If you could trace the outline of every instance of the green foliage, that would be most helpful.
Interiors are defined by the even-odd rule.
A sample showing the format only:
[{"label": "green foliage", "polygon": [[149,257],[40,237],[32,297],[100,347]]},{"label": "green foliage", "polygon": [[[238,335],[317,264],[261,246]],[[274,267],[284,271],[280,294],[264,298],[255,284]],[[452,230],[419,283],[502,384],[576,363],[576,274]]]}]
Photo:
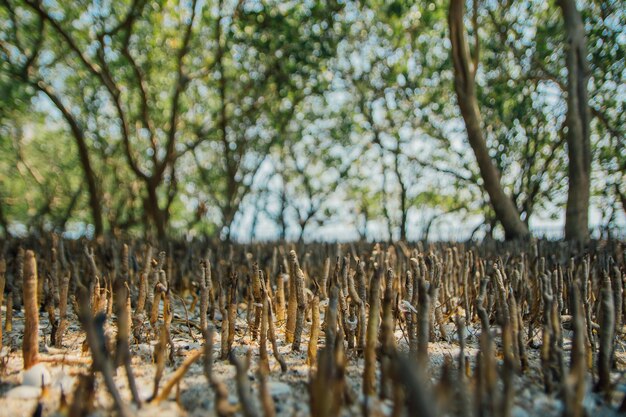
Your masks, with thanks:
[{"label": "green foliage", "polygon": [[[94,222],[93,194],[101,211],[105,232],[134,234],[189,233],[228,237],[251,216],[278,225],[293,237],[313,232],[314,227],[342,219],[364,236],[380,239],[388,236],[368,235],[368,224],[383,224],[389,236],[416,238],[424,232],[424,218],[451,213],[464,220],[479,217],[486,224],[493,218],[472,153],[467,144],[455,98],[447,28],[447,1],[341,1],[129,0],[46,2],[2,0],[0,8],[0,173],[0,229],[40,231],[84,228]],[[491,155],[502,174],[502,181],[525,221],[552,216],[564,207],[566,188],[567,159],[564,144],[565,72],[561,15],[554,4],[532,0],[480,3],[474,28],[471,6],[466,15],[471,49],[477,36],[480,53],[476,92]],[[620,194],[625,195],[626,149],[624,142],[626,15],[619,1],[587,2],[582,8],[589,51],[594,167],[593,187],[596,205],[607,213],[603,221],[614,223],[620,214]],[[91,188],[86,180],[89,169],[96,180]]]}]

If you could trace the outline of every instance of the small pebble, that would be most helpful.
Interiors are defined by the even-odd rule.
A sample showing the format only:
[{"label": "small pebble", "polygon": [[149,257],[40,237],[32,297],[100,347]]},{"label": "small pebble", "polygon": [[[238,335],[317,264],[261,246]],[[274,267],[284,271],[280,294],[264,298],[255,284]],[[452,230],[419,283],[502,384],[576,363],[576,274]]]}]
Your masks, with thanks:
[{"label": "small pebble", "polygon": [[27,386],[37,387],[41,387],[43,377],[43,384],[47,386],[50,384],[51,378],[50,373],[46,366],[42,363],[38,363],[27,370],[23,372],[22,381],[22,385]]},{"label": "small pebble", "polygon": [[5,394],[6,398],[21,399],[37,399],[41,394],[41,388],[32,386],[27,386],[21,385],[23,386],[18,386],[10,390]]},{"label": "small pebble", "polygon": [[288,384],[281,382],[273,381],[269,381],[268,386],[269,392],[272,397],[278,397],[282,395],[290,394],[291,390],[291,388]]}]

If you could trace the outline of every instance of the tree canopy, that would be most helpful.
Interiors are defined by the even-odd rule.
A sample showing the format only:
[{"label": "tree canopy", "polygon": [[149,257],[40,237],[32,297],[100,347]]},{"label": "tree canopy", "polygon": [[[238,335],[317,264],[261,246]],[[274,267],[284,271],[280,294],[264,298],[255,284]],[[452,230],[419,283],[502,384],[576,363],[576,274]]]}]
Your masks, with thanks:
[{"label": "tree canopy", "polygon": [[[347,236],[380,240],[435,238],[465,238],[481,235],[511,237],[541,232],[546,224],[556,224],[568,238],[586,240],[590,226],[615,234],[626,222],[626,113],[626,11],[620,1],[521,1],[486,2],[455,0],[420,2],[393,1],[105,0],[66,1],[0,0],[0,229],[5,235],[54,231],[88,235],[209,236],[225,239],[335,239]],[[446,223],[457,231],[446,236]]]}]

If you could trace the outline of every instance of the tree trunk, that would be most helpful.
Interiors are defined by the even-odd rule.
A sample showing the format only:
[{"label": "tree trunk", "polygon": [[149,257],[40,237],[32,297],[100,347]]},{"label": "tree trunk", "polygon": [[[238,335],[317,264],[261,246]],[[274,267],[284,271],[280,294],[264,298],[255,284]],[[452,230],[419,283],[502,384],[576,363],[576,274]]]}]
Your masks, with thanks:
[{"label": "tree trunk", "polygon": [[4,211],[4,204],[0,195],[0,227],[2,227],[3,231],[3,236],[6,240],[10,235],[8,228],[8,221],[6,217],[6,215]]},{"label": "tree trunk", "polygon": [[297,240],[298,244],[302,244],[304,240],[304,235],[306,224],[302,224],[304,225],[301,225],[301,229]]},{"label": "tree trunk", "polygon": [[86,145],[83,138],[83,140],[76,140],[79,148],[79,157],[87,183],[87,187],[89,192],[89,204],[94,224],[94,237],[99,237],[104,233],[103,226],[102,210],[100,200],[98,188],[93,170],[90,161]]},{"label": "tree trunk", "polygon": [[145,211],[151,219],[159,241],[163,241],[166,237],[166,221],[163,213],[159,206],[157,190],[158,182],[156,184],[152,184],[149,180],[146,184],[148,195],[145,201]]},{"label": "tree trunk", "polygon": [[287,200],[286,187],[284,184],[284,176],[283,178],[283,189],[281,192],[281,204],[279,224],[280,226],[280,239],[283,243],[286,239],[286,233],[287,229],[286,216],[287,204],[288,204]]},{"label": "tree trunk", "polygon": [[314,214],[309,212],[306,217],[300,221],[300,228],[301,226],[300,232],[298,238],[298,243],[300,244],[304,242],[304,236],[306,228],[309,223],[309,221],[313,218]]},{"label": "tree trunk", "polygon": [[401,190],[400,200],[401,206],[401,211],[400,234],[400,241],[407,241],[407,220],[408,216],[407,199],[407,193],[406,188],[404,184],[401,180],[399,174],[398,176],[400,180]]},{"label": "tree trunk", "polygon": [[407,241],[407,218],[408,218],[407,214],[406,202],[407,198],[406,197],[406,190],[402,189],[401,196],[401,211],[400,234],[400,241]]},{"label": "tree trunk", "polygon": [[407,241],[407,219],[408,215],[407,200],[407,188],[402,178],[399,166],[400,163],[399,158],[400,154],[399,153],[399,141],[398,139],[395,155],[395,160],[394,171],[398,182],[400,187],[400,206],[401,210],[400,231],[400,241]]},{"label": "tree trunk", "polygon": [[621,192],[618,184],[616,184],[615,187],[616,193],[618,196],[621,203],[624,214],[626,214],[626,194]]},{"label": "tree trunk", "polygon": [[[357,226],[360,241],[367,241],[367,227],[369,219],[369,215],[366,203],[362,203],[361,212],[360,216],[361,215],[363,219],[362,228]],[[357,222],[356,222],[358,225],[358,216],[360,215],[357,215]]]},{"label": "tree trunk", "polygon": [[229,198],[227,206],[222,208],[222,225],[220,231],[220,236],[224,234],[224,239],[226,242],[230,242],[232,238],[232,227],[236,213],[236,210],[229,201],[233,201]]},{"label": "tree trunk", "polygon": [[[381,200],[383,215],[386,221],[387,227],[388,238],[388,242],[393,242],[393,230],[392,221],[389,212],[387,208],[387,190],[385,166],[383,164],[382,175],[383,182],[382,185],[382,202]],[[382,150],[381,152],[381,161],[382,159]]]},{"label": "tree trunk", "polygon": [[567,101],[568,107],[566,123],[568,128],[566,136],[568,147],[568,153],[569,163],[568,167],[569,185],[565,224],[565,239],[570,240],[584,242],[589,240],[588,216],[590,191],[591,154],[589,132],[589,125],[590,113],[588,105],[587,86],[589,73],[584,28],[581,16],[576,7],[575,0],[559,0],[558,4],[562,10],[567,41],[566,62],[568,71],[567,86]]},{"label": "tree trunk", "polygon": [[[478,62],[476,57],[471,69],[469,47],[465,33],[464,16],[464,0],[451,0],[449,12],[449,25],[452,57],[454,65],[455,88],[457,99],[466,128],[470,145],[475,155],[484,185],[497,218],[504,228],[506,239],[522,238],[529,235],[529,230],[520,217],[517,209],[511,198],[504,192],[500,180],[500,173],[489,155],[489,151],[481,127],[482,122],[475,91],[475,75]],[[478,51],[474,51],[477,58]]]}]

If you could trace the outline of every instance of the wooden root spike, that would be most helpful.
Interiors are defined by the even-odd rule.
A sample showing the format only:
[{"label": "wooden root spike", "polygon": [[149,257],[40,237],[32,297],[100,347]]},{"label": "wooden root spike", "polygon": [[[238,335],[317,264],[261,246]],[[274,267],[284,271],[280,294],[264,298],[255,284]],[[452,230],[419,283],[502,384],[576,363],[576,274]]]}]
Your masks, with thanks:
[{"label": "wooden root spike", "polygon": [[22,348],[24,364],[24,369],[28,369],[38,362],[38,340],[39,324],[37,292],[37,282],[38,280],[36,259],[33,250],[26,250],[24,260],[24,269],[23,274],[24,278],[23,287],[23,297],[25,312],[25,320],[23,344]]},{"label": "wooden root spike", "polygon": [[[0,256],[0,311],[3,303],[4,290],[6,282],[6,276],[5,278],[6,268],[6,262],[4,258]],[[3,347],[2,340],[2,317],[0,312],[0,353],[2,350],[2,345]],[[8,314],[8,301],[7,303],[7,316]]]},{"label": "wooden root spike", "polygon": [[375,368],[376,370],[376,349],[377,337],[380,319],[380,309],[379,286],[383,273],[382,268],[379,267],[371,281],[370,286],[369,304],[370,306],[366,335],[366,343],[364,355],[365,360],[363,378],[363,393],[366,397],[375,395],[376,391]]},{"label": "wooden root spike", "polygon": [[291,262],[289,264],[289,282],[288,280],[289,289],[286,320],[285,339],[287,344],[293,343],[296,328],[297,312],[298,307],[296,289],[296,272],[294,269],[295,265]]},{"label": "wooden root spike", "polygon": [[295,327],[293,337],[292,350],[296,351],[300,350],[301,339],[304,325],[304,318],[306,306],[306,303],[304,291],[304,275],[299,265],[295,251],[290,251],[290,257],[292,274],[291,279],[295,279],[295,289],[297,310],[296,315]]},{"label": "wooden root spike", "polygon": [[153,401],[156,404],[158,404],[164,400],[166,400],[172,390],[182,379],[192,364],[196,362],[200,358],[202,354],[202,350],[198,349],[190,353],[185,360],[181,365],[174,373],[164,386],[160,393]]},{"label": "wooden root spike", "polygon": [[599,333],[599,350],[597,362],[599,379],[597,383],[596,390],[603,393],[607,399],[610,398],[611,390],[611,386],[610,374],[612,367],[614,346],[615,324],[615,309],[610,276],[605,271],[602,283],[601,300],[601,324]]},{"label": "wooden root spike", "polygon": [[312,366],[316,363],[317,357],[317,348],[319,335],[320,319],[320,314],[319,310],[320,298],[318,290],[316,288],[311,305],[312,313],[311,327],[307,353],[307,365]]},{"label": "wooden root spike", "polygon": [[275,405],[272,397],[270,394],[267,382],[267,371],[260,366],[257,371],[257,377],[259,381],[259,392],[260,400],[262,405],[264,417],[274,417],[276,413]]},{"label": "wooden root spike", "polygon": [[250,365],[250,352],[249,350],[246,359],[242,360],[236,357],[232,351],[230,355],[230,360],[236,369],[236,380],[237,390],[244,416],[247,417],[261,417],[250,395],[251,390],[247,373]]}]

